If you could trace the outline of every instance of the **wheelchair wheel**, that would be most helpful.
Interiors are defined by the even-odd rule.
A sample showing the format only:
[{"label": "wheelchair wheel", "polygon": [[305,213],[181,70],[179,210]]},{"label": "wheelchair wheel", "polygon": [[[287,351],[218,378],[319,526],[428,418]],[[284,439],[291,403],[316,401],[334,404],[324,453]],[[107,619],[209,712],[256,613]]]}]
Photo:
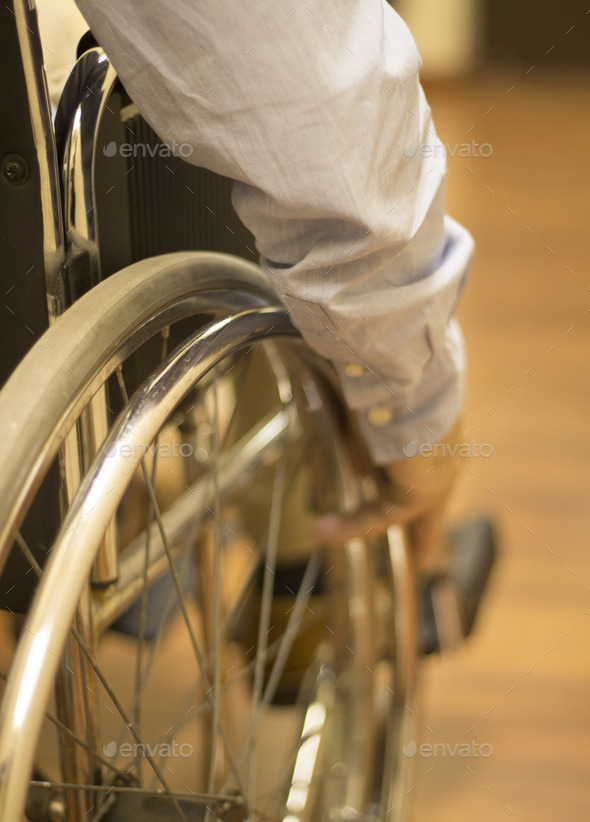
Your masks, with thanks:
[{"label": "wheelchair wheel", "polygon": [[[137,263],[105,281],[75,304],[40,340],[0,394],[0,529],[0,558],[18,549],[39,579],[31,609],[18,623],[18,644],[3,693],[0,721],[0,818],[4,820],[118,820],[400,820],[405,792],[402,746],[409,737],[415,661],[412,586],[400,533],[391,528],[388,541],[353,540],[335,551],[312,543],[310,525],[320,512],[354,509],[378,487],[325,368],[302,344],[255,266],[219,254],[179,253]],[[24,540],[21,527],[38,489],[56,460],[66,487],[62,525],[41,551]],[[167,342],[191,319],[193,330],[170,352]],[[136,381],[136,358],[147,351],[150,367]]]}]

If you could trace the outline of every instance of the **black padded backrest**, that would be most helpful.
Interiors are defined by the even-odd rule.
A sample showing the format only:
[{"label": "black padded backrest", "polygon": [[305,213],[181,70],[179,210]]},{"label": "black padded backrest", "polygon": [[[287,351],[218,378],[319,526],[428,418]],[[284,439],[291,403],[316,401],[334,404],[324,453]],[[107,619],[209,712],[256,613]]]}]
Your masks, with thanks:
[{"label": "black padded backrest", "polygon": [[232,181],[191,164],[180,156],[190,153],[190,146],[173,146],[177,156],[158,137],[120,88],[112,96],[97,135],[97,150],[95,156],[95,189],[99,244],[104,276],[119,267],[119,261],[113,258],[108,239],[116,225],[128,235],[127,253],[129,262],[158,254],[181,250],[208,250],[234,254],[252,261],[257,259],[253,236],[240,222],[231,204]]}]

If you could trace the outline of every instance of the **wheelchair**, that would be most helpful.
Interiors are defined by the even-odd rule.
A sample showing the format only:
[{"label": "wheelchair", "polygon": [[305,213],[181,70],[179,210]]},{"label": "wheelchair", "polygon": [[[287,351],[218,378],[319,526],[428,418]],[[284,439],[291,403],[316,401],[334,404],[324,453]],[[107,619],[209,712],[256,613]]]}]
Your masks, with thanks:
[{"label": "wheelchair", "polygon": [[2,14],[1,267],[5,297],[0,404],[0,600],[5,644],[15,643],[9,671],[3,671],[0,728],[0,819],[6,822],[168,820],[399,821],[404,817],[409,763],[402,746],[413,737],[417,658],[415,583],[400,528],[378,539],[355,539],[336,550],[315,546],[308,530],[318,513],[353,510],[380,497],[380,479],[345,408],[332,369],[306,348],[255,262],[254,241],[236,219],[230,204],[231,182],[168,154],[127,96],[100,47],[87,42],[52,125],[35,11],[26,0],[9,0]]}]

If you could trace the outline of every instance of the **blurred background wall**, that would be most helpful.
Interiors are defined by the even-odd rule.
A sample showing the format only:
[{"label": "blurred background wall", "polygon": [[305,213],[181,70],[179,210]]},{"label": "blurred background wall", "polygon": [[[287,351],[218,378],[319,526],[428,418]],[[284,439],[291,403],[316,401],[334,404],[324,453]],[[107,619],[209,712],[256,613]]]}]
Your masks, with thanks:
[{"label": "blurred background wall", "polygon": [[590,48],[585,18],[588,11],[588,3],[583,0],[459,0],[397,0],[392,4],[408,24],[419,46],[424,62],[423,75],[428,78],[447,78],[457,76],[478,67],[504,63],[528,63],[527,68],[536,61],[548,62],[546,67],[590,64]]},{"label": "blurred background wall", "polygon": [[406,22],[417,42],[423,61],[423,74],[432,77],[452,77],[471,70],[479,58],[484,31],[484,11],[481,0],[414,0],[398,0],[393,5]]}]

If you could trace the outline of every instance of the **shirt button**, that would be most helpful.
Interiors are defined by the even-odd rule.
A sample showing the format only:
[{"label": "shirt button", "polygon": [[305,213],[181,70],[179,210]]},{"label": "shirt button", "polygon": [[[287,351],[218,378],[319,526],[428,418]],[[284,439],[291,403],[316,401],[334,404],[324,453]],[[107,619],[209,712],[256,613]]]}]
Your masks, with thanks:
[{"label": "shirt button", "polygon": [[368,419],[371,424],[377,427],[382,427],[391,423],[393,419],[393,411],[389,408],[385,406],[374,406],[368,410]]},{"label": "shirt button", "polygon": [[344,367],[344,371],[347,376],[353,378],[358,378],[364,375],[364,368],[361,364],[355,363],[346,363]]}]

